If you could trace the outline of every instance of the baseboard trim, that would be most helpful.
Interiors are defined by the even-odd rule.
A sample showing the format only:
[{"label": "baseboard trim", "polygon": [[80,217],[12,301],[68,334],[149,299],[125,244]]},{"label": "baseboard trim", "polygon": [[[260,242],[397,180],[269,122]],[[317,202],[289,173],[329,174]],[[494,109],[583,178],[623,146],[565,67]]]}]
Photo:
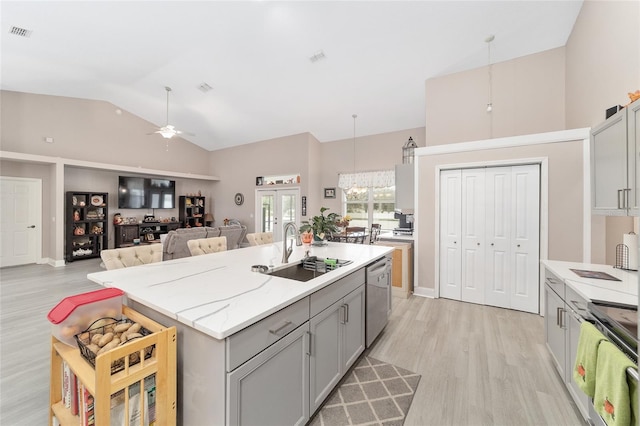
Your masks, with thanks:
[{"label": "baseboard trim", "polygon": [[57,260],[49,258],[48,258],[46,263],[53,267],[62,267],[66,266],[66,262],[63,260]]},{"label": "baseboard trim", "polygon": [[435,294],[434,289],[428,288],[418,287],[414,287],[413,291],[413,295],[428,298],[435,298]]}]

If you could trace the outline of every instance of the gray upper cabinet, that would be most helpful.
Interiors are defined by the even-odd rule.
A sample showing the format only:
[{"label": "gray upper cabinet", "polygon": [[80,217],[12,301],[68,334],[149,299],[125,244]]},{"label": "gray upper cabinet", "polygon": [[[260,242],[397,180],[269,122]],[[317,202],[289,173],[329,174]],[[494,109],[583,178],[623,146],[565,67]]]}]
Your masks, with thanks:
[{"label": "gray upper cabinet", "polygon": [[414,164],[399,164],[395,166],[395,207],[396,211],[400,211],[405,214],[414,214]]},{"label": "gray upper cabinet", "polygon": [[618,112],[603,123],[593,128],[591,132],[591,181],[592,213],[599,215],[620,216],[629,215],[638,216],[639,211],[638,206],[640,182],[640,177],[636,175],[640,168],[639,164],[640,144],[640,101],[637,101]]}]

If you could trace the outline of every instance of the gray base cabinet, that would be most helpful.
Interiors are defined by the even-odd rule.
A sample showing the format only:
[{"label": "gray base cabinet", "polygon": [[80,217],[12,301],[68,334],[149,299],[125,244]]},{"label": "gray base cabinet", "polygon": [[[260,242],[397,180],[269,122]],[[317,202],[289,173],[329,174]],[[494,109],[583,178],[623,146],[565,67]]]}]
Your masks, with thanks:
[{"label": "gray base cabinet", "polygon": [[230,425],[304,425],[309,419],[309,392],[308,323],[305,323],[282,339],[235,370],[228,375],[228,416]]},{"label": "gray base cabinet", "polygon": [[311,412],[315,412],[363,351],[365,346],[364,312],[365,306],[365,288],[364,283],[344,298],[336,302],[310,320],[310,329],[312,340],[310,362],[310,382],[311,392],[310,396]]},{"label": "gray base cabinet", "polygon": [[292,425],[305,424],[365,349],[365,270],[362,268],[222,340],[213,338],[185,324],[131,300],[128,302],[137,310],[152,319],[177,328],[179,337],[178,360],[178,423],[187,426],[216,425]]},{"label": "gray base cabinet", "polygon": [[563,381],[566,381],[565,360],[565,330],[561,323],[563,317],[562,312],[564,309],[564,302],[549,286],[545,286],[545,331],[546,343],[552,357],[555,366]]},{"label": "gray base cabinet", "polygon": [[589,399],[578,386],[573,379],[573,369],[576,357],[580,332],[581,320],[580,312],[586,310],[586,301],[550,271],[546,269],[545,274],[545,332],[546,344],[550,352],[554,364],[562,380],[585,420],[589,419],[588,407],[590,403]]}]

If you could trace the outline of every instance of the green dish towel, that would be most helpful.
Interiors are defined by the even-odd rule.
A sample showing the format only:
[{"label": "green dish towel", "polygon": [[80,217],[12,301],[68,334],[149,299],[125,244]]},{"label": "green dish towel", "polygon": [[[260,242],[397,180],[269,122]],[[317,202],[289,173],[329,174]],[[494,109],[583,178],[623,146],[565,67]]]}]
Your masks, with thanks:
[{"label": "green dish towel", "polygon": [[640,425],[640,412],[639,403],[640,399],[638,392],[638,388],[639,386],[637,381],[628,377],[628,384],[630,389],[631,407],[631,425]]},{"label": "green dish towel", "polygon": [[581,325],[576,357],[573,370],[573,379],[583,392],[590,397],[594,396],[596,377],[596,364],[599,344],[603,341],[606,341],[606,337],[592,324],[584,320]]},{"label": "green dish towel", "polygon": [[629,358],[614,345],[608,341],[604,341],[599,345],[597,358],[596,377],[596,382],[594,400],[594,406],[596,410],[609,426],[630,426],[632,419],[630,388],[629,389],[626,368],[636,366]]}]

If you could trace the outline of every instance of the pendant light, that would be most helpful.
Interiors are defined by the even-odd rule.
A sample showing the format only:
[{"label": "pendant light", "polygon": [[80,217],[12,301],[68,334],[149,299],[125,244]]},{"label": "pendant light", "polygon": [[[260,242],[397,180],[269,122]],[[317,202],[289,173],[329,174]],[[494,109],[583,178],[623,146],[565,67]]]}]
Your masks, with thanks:
[{"label": "pendant light", "polygon": [[486,109],[486,113],[491,113],[493,109],[492,100],[492,75],[491,52],[491,42],[495,39],[495,35],[490,35],[484,39],[487,44],[488,50],[488,101]]},{"label": "pendant light", "polygon": [[353,120],[353,175],[352,188],[350,189],[354,189],[357,187],[356,174],[356,143],[355,139],[356,135],[356,124],[357,114],[353,114],[352,116]]}]

